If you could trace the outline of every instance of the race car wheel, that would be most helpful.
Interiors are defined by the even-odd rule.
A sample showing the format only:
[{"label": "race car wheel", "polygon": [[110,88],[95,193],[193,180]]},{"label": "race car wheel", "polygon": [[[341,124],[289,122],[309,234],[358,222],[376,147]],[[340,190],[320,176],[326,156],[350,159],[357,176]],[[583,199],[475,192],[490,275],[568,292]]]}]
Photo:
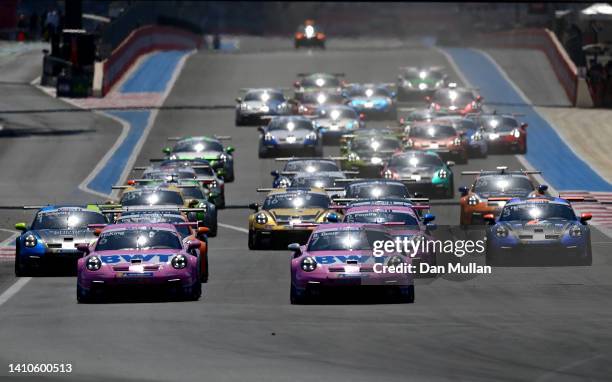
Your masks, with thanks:
[{"label": "race car wheel", "polygon": [[261,247],[261,240],[255,231],[251,230],[249,230],[248,239],[248,245],[249,249],[254,250],[260,249]]},{"label": "race car wheel", "polygon": [[589,239],[586,250],[585,251],[585,256],[578,259],[578,265],[583,266],[591,266],[592,264],[592,252],[590,239]]},{"label": "race car wheel", "polygon": [[30,268],[21,258],[18,251],[16,251],[16,254],[14,266],[14,272],[16,277],[26,277],[31,276],[32,272]]},{"label": "race car wheel", "polygon": [[207,283],[209,278],[209,266],[208,255],[208,251],[204,254],[203,259],[205,260],[201,263],[205,264],[205,266],[200,265],[200,271],[201,269],[200,275],[200,279],[201,283]]},{"label": "race car wheel", "polygon": [[234,170],[233,166],[228,169],[227,174],[224,178],[224,182],[228,183],[230,182],[234,182],[235,179]]},{"label": "race car wheel", "polygon": [[199,300],[202,294],[202,288],[200,280],[196,280],[193,284],[183,290],[183,295],[185,299],[191,301],[195,301]]},{"label": "race car wheel", "polygon": [[83,288],[77,283],[77,299],[78,303],[90,303],[94,302],[94,299],[92,295],[91,291],[88,291]]},{"label": "race car wheel", "polygon": [[399,293],[398,302],[403,303],[414,303],[415,298],[414,287],[413,285],[412,285],[405,288],[400,288]]},{"label": "race car wheel", "polygon": [[258,153],[259,158],[268,158],[269,156],[269,152],[267,148],[265,147],[260,143]]},{"label": "race car wheel", "polygon": [[226,205],[225,196],[225,194],[224,189],[222,193],[220,196],[216,205],[217,208],[220,209],[224,209]]},{"label": "race car wheel", "polygon": [[292,285],[291,284],[290,291],[290,303],[293,305],[301,305],[309,303],[310,301],[306,292],[301,293]]}]

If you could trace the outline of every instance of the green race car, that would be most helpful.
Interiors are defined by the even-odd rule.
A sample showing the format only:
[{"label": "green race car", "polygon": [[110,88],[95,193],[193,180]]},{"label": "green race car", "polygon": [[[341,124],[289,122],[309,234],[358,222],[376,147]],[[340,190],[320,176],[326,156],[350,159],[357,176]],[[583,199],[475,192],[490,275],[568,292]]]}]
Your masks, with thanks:
[{"label": "green race car", "polygon": [[232,153],[236,150],[232,146],[224,147],[220,140],[228,140],[232,138],[217,136],[212,137],[204,136],[196,136],[192,137],[178,137],[168,138],[172,141],[177,141],[173,148],[167,147],[163,149],[164,154],[168,155],[168,159],[190,160],[195,159],[203,159],[207,160],[219,176],[223,178],[225,182],[233,182],[235,177],[234,174],[234,162]]}]

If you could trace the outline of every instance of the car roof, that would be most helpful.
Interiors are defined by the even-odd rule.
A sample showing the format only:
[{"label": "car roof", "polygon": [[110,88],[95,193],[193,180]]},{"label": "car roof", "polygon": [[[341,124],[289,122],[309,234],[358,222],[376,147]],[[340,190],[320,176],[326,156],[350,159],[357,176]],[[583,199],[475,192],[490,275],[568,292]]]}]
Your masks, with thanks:
[{"label": "car roof", "polygon": [[123,223],[119,224],[115,224],[107,225],[101,232],[117,231],[139,229],[160,229],[172,231],[177,232],[176,228],[173,224],[165,223]]},{"label": "car roof", "polygon": [[374,224],[368,223],[328,223],[319,225],[315,228],[314,232],[318,232],[337,231],[344,230],[348,231],[363,230],[375,230],[385,232],[385,230],[382,226]]},{"label": "car roof", "polygon": [[274,189],[269,192],[268,196],[286,194],[298,194],[311,193],[323,195],[327,196],[327,193],[323,189],[312,187],[289,187],[287,188],[282,188]]}]

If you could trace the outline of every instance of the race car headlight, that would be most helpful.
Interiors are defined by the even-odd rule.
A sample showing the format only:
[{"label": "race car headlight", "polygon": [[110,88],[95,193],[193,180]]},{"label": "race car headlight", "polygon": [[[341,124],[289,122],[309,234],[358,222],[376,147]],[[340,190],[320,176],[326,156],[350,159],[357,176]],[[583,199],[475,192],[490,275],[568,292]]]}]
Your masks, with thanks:
[{"label": "race car headlight", "polygon": [[348,160],[351,161],[357,161],[361,158],[355,153],[350,153],[348,156]]},{"label": "race car headlight", "polygon": [[444,169],[440,169],[438,173],[438,177],[442,179],[446,179],[448,176],[448,172]]},{"label": "race car headlight", "polygon": [[581,237],[582,235],[582,231],[579,225],[572,225],[569,229],[569,233],[570,237]]},{"label": "race car headlight", "polygon": [[428,88],[428,85],[425,83],[419,83],[418,87],[419,87],[420,90],[424,90]]},{"label": "race car headlight", "polygon": [[262,213],[260,213],[256,215],[255,220],[257,224],[265,224],[268,222],[268,218],[266,214]]},{"label": "race car headlight", "polygon": [[479,141],[483,139],[482,134],[478,133],[476,133],[472,135],[472,140],[477,141]]},{"label": "race car headlight", "polygon": [[221,163],[225,163],[226,162],[228,158],[226,154],[220,154],[219,156],[219,160]]},{"label": "race car headlight", "polygon": [[404,262],[402,258],[399,256],[396,255],[389,258],[387,265],[389,266],[396,267],[400,265]]},{"label": "race car headlight", "polygon": [[188,261],[186,256],[182,254],[177,254],[179,255],[176,255],[172,258],[171,263],[172,267],[176,269],[184,269],[187,265]]},{"label": "race car headlight", "polygon": [[468,199],[468,205],[478,205],[476,204],[480,203],[480,199],[475,195],[471,195]]},{"label": "race car headlight", "polygon": [[86,266],[87,270],[92,271],[96,271],[100,269],[102,264],[100,258],[96,256],[91,256],[93,257],[88,258],[86,262]]},{"label": "race car headlight", "polygon": [[35,247],[37,244],[37,240],[35,236],[31,234],[30,234],[25,237],[24,244],[27,247],[32,248],[30,247]]},{"label": "race car headlight", "polygon": [[315,270],[317,266],[317,263],[315,259],[309,256],[304,258],[301,262],[301,269],[306,272],[311,272]]},{"label": "race car headlight", "polygon": [[289,187],[291,183],[289,179],[285,178],[281,178],[279,181],[279,187],[284,188],[285,188]]},{"label": "race car headlight", "polygon": [[378,157],[372,157],[370,160],[371,164],[378,165],[382,163],[383,162],[382,158]]},{"label": "race car headlight", "polygon": [[518,138],[520,138],[521,134],[519,130],[518,129],[514,129],[512,132],[513,137]]},{"label": "race car headlight", "polygon": [[309,133],[306,137],[307,140],[317,140],[317,138],[318,138],[316,133],[314,132],[310,132],[312,133]]},{"label": "race car headlight", "polygon": [[309,111],[308,107],[301,105],[300,105],[298,109],[299,114],[300,113],[305,113]]},{"label": "race car headlight", "polygon": [[249,108],[248,104],[243,103],[241,104],[240,105],[240,109],[243,110],[249,110]]},{"label": "race car headlight", "polygon": [[266,141],[270,141],[274,140],[274,136],[270,133],[266,133],[264,137],[265,142]]},{"label": "race car headlight", "polygon": [[407,80],[404,80],[403,84],[405,85],[403,86],[408,86],[410,88],[414,87],[413,86],[411,82]]},{"label": "race car headlight", "polygon": [[502,238],[506,238],[508,235],[508,231],[505,227],[501,226],[498,226],[495,230],[495,235],[498,237]]},{"label": "race car headlight", "polygon": [[265,105],[261,107],[260,110],[260,111],[265,112],[269,112],[270,110],[269,106]]},{"label": "race car headlight", "polygon": [[207,188],[209,189],[213,189],[218,187],[218,184],[216,180],[214,180],[210,183],[209,183]]},{"label": "race car headlight", "polygon": [[406,142],[406,147],[413,147],[414,145],[414,141],[412,139],[408,139]]},{"label": "race car headlight", "polygon": [[456,147],[457,146],[461,145],[461,138],[458,137],[454,139],[453,143]]},{"label": "race car headlight", "polygon": [[383,174],[384,178],[390,179],[393,178],[393,172],[390,170],[385,170]]}]

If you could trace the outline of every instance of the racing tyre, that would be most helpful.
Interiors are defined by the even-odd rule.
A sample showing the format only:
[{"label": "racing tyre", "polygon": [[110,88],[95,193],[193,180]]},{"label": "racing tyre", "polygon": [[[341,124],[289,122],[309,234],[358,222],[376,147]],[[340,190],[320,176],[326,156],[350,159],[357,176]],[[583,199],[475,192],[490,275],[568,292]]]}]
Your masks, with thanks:
[{"label": "racing tyre", "polygon": [[190,286],[184,289],[183,293],[185,299],[191,301],[195,301],[199,300],[202,294],[202,288],[200,280],[197,280],[195,283]]},{"label": "racing tyre", "polygon": [[268,150],[260,143],[258,151],[258,154],[259,158],[267,158],[270,156]]},{"label": "racing tyre", "polygon": [[256,250],[261,248],[261,240],[255,231],[251,230],[249,230],[248,239],[248,248],[251,250]]},{"label": "racing tyre", "polygon": [[578,261],[578,265],[583,266],[591,266],[592,264],[592,252],[590,238],[589,241],[587,245],[586,253],[584,257],[579,259]]},{"label": "racing tyre", "polygon": [[90,303],[94,302],[94,299],[91,292],[84,289],[77,283],[77,299],[78,303]]},{"label": "racing tyre", "polygon": [[296,288],[292,284],[290,288],[290,303],[293,305],[300,305],[307,304],[311,301],[310,300],[305,292],[302,294],[299,293]]},{"label": "racing tyre", "polygon": [[224,178],[224,182],[234,182],[235,178],[233,164],[227,172],[227,176]]},{"label": "racing tyre", "polygon": [[207,283],[209,278],[209,267],[208,254],[207,252],[204,256],[204,262],[206,265],[205,270],[201,273],[200,278],[200,282],[203,283]]},{"label": "racing tyre", "polygon": [[16,277],[26,277],[31,276],[32,272],[29,266],[22,260],[21,261],[21,257],[17,251],[16,253],[14,267],[14,272]]}]

